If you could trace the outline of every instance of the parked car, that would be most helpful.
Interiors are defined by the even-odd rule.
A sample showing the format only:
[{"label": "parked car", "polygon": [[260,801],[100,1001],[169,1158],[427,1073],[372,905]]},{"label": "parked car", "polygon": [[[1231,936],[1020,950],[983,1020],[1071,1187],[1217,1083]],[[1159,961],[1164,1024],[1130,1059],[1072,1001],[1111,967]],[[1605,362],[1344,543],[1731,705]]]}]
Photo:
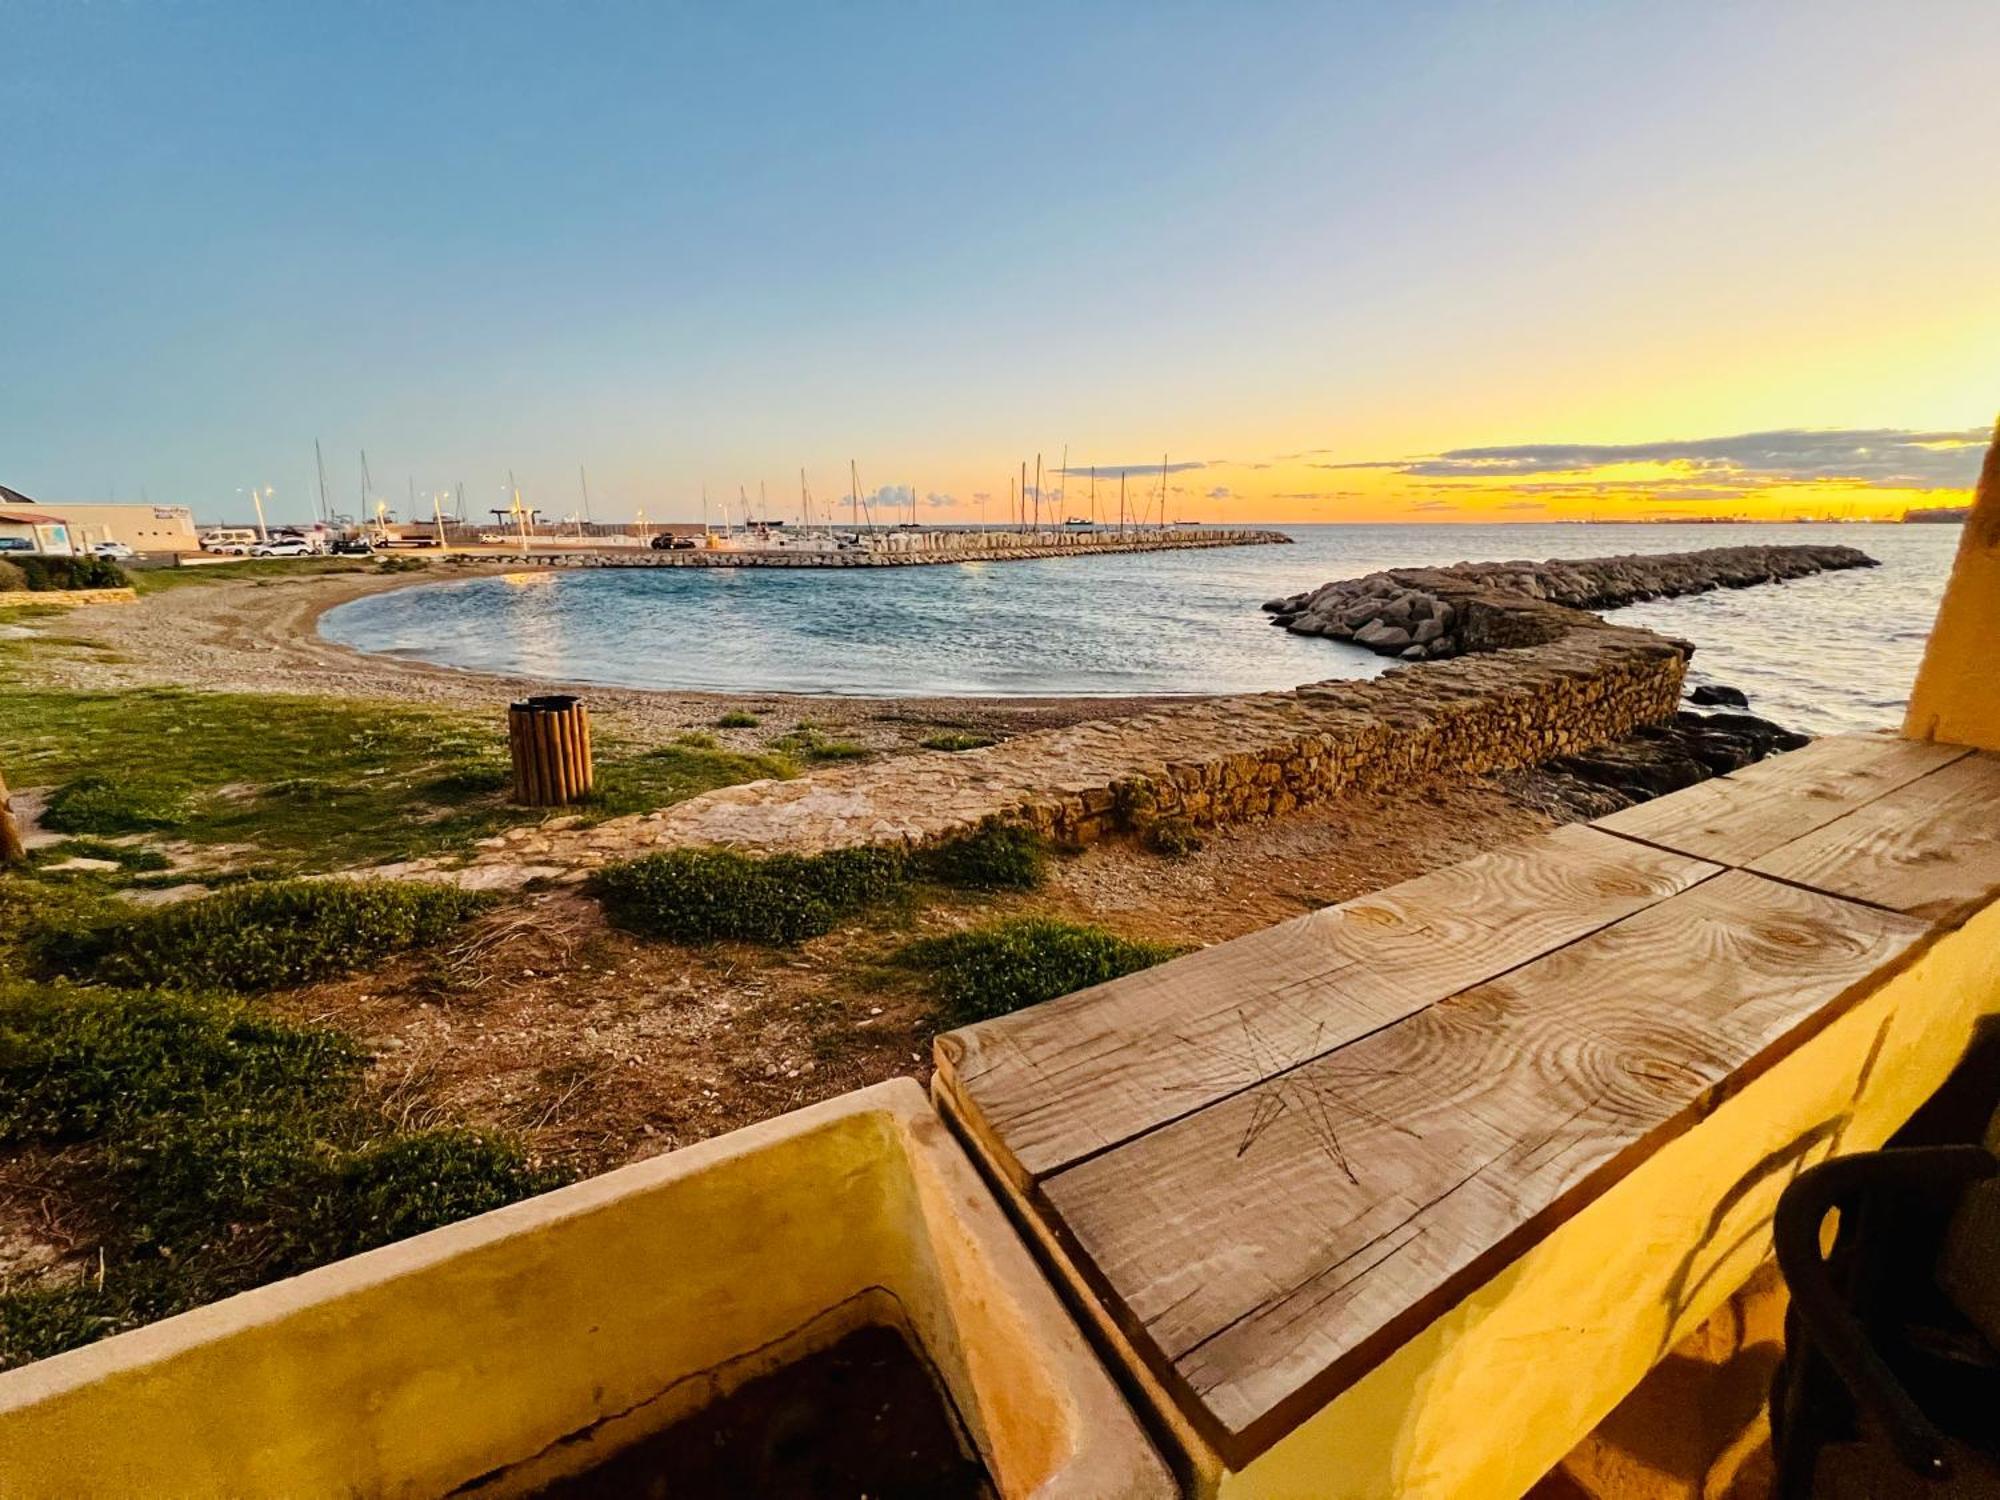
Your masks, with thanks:
[{"label": "parked car", "polygon": [[105,540],[93,544],[90,550],[92,556],[113,560],[131,560],[137,555],[129,545],[115,540]]},{"label": "parked car", "polygon": [[255,532],[246,528],[216,528],[204,534],[199,543],[202,550],[211,553],[229,555],[246,555],[259,539]]},{"label": "parked car", "polygon": [[330,550],[333,555],[346,556],[371,556],[376,549],[366,536],[338,540],[332,544]]},{"label": "parked car", "polygon": [[663,533],[652,537],[649,546],[655,550],[693,550],[699,546],[697,539],[691,536]]},{"label": "parked car", "polygon": [[258,544],[251,549],[250,555],[257,557],[303,557],[312,555],[314,549],[304,539],[293,537],[277,537]]},{"label": "parked car", "polygon": [[0,554],[9,553],[33,553],[37,551],[34,541],[26,537],[0,537]]}]

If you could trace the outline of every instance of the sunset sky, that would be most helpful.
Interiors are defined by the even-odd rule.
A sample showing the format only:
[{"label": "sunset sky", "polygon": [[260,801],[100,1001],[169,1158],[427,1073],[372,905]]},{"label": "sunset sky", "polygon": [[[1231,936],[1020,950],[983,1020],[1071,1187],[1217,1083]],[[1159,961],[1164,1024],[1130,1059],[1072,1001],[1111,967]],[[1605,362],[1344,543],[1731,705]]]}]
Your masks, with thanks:
[{"label": "sunset sky", "polygon": [[1041,454],[1051,509],[1081,512],[1088,468],[1125,469],[1135,505],[1169,464],[1168,514],[1211,520],[1533,520],[1592,516],[1870,514],[1962,501],[2000,401],[1999,4],[1953,3],[1190,5],[251,5],[0,2],[9,91],[0,154],[0,483],[47,501],[144,497],[234,517],[242,488],[274,485],[277,516],[311,513],[317,436],[339,508],[361,508],[361,448],[387,501],[463,483],[472,510],[499,504],[509,470],[546,513],[574,511],[583,463],[599,518],[694,516],[700,496],[768,486],[774,512],[794,509],[802,465],[820,497],[845,496],[850,458],[868,490],[914,487],[923,519],[1000,519],[1010,477]]}]

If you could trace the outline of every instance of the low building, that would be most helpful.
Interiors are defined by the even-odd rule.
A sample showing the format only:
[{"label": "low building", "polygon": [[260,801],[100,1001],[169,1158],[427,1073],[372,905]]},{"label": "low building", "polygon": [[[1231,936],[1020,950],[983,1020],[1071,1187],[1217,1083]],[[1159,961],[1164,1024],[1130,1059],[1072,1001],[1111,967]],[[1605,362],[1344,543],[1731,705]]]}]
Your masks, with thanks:
[{"label": "low building", "polygon": [[65,516],[51,513],[26,496],[0,485],[0,557],[10,552],[24,553],[66,554],[84,549]]},{"label": "low building", "polygon": [[[190,553],[200,550],[192,510],[185,506],[79,502],[43,503],[0,485],[0,510],[15,518],[32,515],[40,518],[33,524],[44,529],[30,550],[16,543],[12,549],[82,553],[98,542],[118,541],[141,553],[164,554]],[[17,519],[0,532],[0,537],[31,538],[29,522]],[[46,528],[60,528],[60,538]]]},{"label": "low building", "polygon": [[79,552],[100,541],[118,541],[143,554],[180,554],[200,551],[192,508],[174,505],[110,503],[80,503],[64,501],[52,507],[69,523]]}]

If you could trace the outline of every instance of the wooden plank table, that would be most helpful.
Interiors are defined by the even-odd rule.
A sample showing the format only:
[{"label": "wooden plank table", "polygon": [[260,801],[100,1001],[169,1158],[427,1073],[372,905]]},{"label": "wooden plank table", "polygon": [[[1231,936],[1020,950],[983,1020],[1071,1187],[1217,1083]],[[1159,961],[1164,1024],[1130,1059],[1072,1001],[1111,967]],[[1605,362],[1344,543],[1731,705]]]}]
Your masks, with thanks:
[{"label": "wooden plank table", "polygon": [[1948,748],[1859,735],[1834,739],[1612,817],[1501,851],[1056,1002],[940,1037],[936,1091],[1169,1424],[1225,1471],[1242,1471],[1719,1108],[1808,1043],[2000,892],[2000,759]]}]

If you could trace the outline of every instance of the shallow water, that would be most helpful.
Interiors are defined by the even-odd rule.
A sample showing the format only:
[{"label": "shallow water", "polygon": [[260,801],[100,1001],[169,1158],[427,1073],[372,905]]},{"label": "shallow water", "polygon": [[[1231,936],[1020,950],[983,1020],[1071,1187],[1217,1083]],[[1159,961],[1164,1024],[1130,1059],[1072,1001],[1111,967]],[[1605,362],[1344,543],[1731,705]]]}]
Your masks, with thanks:
[{"label": "shallow water", "polygon": [[468,669],[646,688],[913,696],[1129,695],[1255,691],[1379,672],[1386,662],[1353,646],[1274,630],[1259,607],[1264,600],[1384,567],[1685,550],[1724,545],[1830,542],[1859,546],[1883,567],[1634,606],[1611,617],[1689,639],[1699,648],[1689,677],[1744,687],[1755,711],[1813,733],[1880,726],[1898,720],[1960,535],[1958,526],[1644,526],[1291,526],[1296,545],[898,568],[830,570],[658,569],[557,570],[400,590],[356,600],[327,612],[320,629],[336,642]]}]

